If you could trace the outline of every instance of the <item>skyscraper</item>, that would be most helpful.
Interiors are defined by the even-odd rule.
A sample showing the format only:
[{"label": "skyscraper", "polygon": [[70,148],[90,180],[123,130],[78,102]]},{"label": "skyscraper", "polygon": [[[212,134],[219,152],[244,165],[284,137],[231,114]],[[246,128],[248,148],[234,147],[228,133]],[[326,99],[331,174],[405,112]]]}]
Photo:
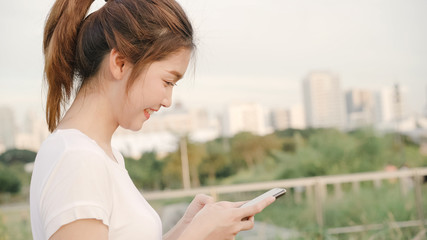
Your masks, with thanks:
[{"label": "skyscraper", "polygon": [[306,117],[306,123],[308,127],[320,128],[335,127],[333,128],[344,129],[345,127],[345,114],[344,97],[341,90],[339,78],[334,74],[327,72],[311,72],[303,81],[303,85],[304,105]]},{"label": "skyscraper", "polygon": [[396,121],[400,121],[408,116],[410,113],[407,103],[407,89],[397,84],[392,87],[386,87],[382,89],[379,96],[381,114],[380,115],[380,120],[383,124],[386,123],[395,123]]},{"label": "skyscraper", "polygon": [[273,129],[278,130],[283,130],[289,128],[291,128],[290,117],[290,111],[285,109],[276,109],[271,112],[271,122]]},{"label": "skyscraper", "polygon": [[376,122],[377,112],[376,114],[377,109],[376,105],[375,96],[373,92],[368,90],[356,89],[352,89],[347,91],[346,92],[346,105],[348,125],[349,128],[356,128],[368,125],[374,125]]},{"label": "skyscraper", "polygon": [[305,129],[306,127],[306,120],[304,108],[303,104],[295,104],[297,105],[293,105],[290,109],[290,123],[292,128],[297,129]]},{"label": "skyscraper", "polygon": [[262,135],[266,133],[266,129],[264,117],[264,113],[262,108],[259,104],[253,103],[231,103],[227,108],[224,120],[223,134],[226,136],[232,136],[240,132],[250,132],[258,135]]},{"label": "skyscraper", "polygon": [[277,109],[272,111],[271,114],[271,119],[272,127],[276,130],[282,130],[290,128],[297,129],[302,129],[306,128],[304,108],[302,104],[298,104],[290,107],[290,109]]}]

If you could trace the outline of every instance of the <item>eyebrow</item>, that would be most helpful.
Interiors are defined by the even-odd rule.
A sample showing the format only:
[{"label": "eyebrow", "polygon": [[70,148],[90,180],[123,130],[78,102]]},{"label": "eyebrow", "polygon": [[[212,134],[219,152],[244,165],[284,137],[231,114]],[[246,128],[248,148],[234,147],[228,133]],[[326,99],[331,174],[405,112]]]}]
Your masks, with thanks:
[{"label": "eyebrow", "polygon": [[178,79],[176,80],[180,80],[183,76],[183,75],[176,71],[172,70],[170,71],[166,71],[169,73],[173,75]]}]

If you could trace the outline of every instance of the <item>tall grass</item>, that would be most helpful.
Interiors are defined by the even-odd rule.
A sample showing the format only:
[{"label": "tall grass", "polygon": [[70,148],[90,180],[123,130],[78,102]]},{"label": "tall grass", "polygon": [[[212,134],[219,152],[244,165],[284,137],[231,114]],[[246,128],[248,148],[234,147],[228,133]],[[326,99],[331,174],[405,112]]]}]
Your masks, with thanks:
[{"label": "tall grass", "polygon": [[32,238],[31,230],[30,215],[29,208],[26,206],[21,208],[13,208],[9,210],[5,211],[0,211],[0,240],[31,240]]},{"label": "tall grass", "polygon": [[[387,184],[378,189],[368,186],[361,187],[359,192],[345,191],[341,198],[336,197],[330,193],[324,201],[323,206],[323,226],[319,227],[316,220],[314,198],[310,201],[304,196],[299,203],[295,200],[291,193],[283,197],[256,216],[256,220],[273,224],[285,228],[292,229],[300,233],[303,239],[315,239],[321,236],[324,239],[409,239],[415,236],[419,231],[418,227],[410,228],[392,228],[394,222],[403,221],[418,220],[418,215],[415,203],[414,191],[410,191],[406,196],[401,193],[399,184]],[[384,224],[384,228],[380,230],[375,230],[359,233],[335,235],[327,235],[327,229],[341,227],[361,225],[368,225],[370,224]],[[427,213],[427,199],[425,196],[423,200],[424,208],[424,217]],[[427,186],[423,186],[422,192],[427,192]]]}]

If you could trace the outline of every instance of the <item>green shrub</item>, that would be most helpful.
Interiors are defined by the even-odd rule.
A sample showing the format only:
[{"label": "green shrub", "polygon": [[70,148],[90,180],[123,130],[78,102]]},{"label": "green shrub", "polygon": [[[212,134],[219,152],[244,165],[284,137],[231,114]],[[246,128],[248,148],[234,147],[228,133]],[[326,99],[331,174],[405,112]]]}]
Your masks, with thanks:
[{"label": "green shrub", "polygon": [[4,193],[6,192],[13,193],[17,193],[20,191],[21,187],[21,182],[19,178],[15,175],[9,171],[5,170],[7,169],[3,169],[1,170],[0,171],[0,193]]}]

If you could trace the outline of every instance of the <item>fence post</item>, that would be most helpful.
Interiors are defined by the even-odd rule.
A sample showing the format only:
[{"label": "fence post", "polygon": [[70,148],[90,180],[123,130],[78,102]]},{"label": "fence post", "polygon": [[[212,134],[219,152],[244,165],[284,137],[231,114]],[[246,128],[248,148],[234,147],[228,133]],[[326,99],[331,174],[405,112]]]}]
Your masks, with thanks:
[{"label": "fence post", "polygon": [[314,185],[307,185],[305,186],[306,192],[306,201],[310,203],[311,205],[313,202],[313,191]]},{"label": "fence post", "polygon": [[374,186],[377,190],[378,189],[380,188],[382,184],[382,180],[380,179],[375,179],[374,182]]},{"label": "fence post", "polygon": [[342,183],[335,183],[334,186],[334,194],[336,199],[341,199],[343,195],[341,184]]},{"label": "fence post", "polygon": [[304,189],[304,187],[298,186],[293,188],[294,190],[294,199],[295,203],[300,204],[302,200],[302,192]]},{"label": "fence post", "polygon": [[[408,177],[400,177],[399,180],[402,196],[407,196],[407,194],[408,194],[412,179]],[[417,177],[414,176],[414,178],[415,178]],[[415,181],[417,180],[413,179],[415,180]]]},{"label": "fence post", "polygon": [[318,178],[315,184],[315,206],[316,220],[319,227],[319,228],[323,228],[324,224],[323,220],[323,205],[325,194],[326,191],[324,190],[325,186],[325,185],[320,178]]},{"label": "fence post", "polygon": [[423,230],[425,229],[424,223],[425,225],[425,220],[423,206],[423,199],[421,185],[423,180],[422,177],[424,176],[419,175],[417,170],[415,169],[413,172],[415,188],[415,201],[417,209],[419,221],[420,221],[420,229]]},{"label": "fence post", "polygon": [[358,181],[354,181],[353,180],[352,185],[353,192],[358,193],[359,193],[360,189],[360,182]]},{"label": "fence post", "polygon": [[215,200],[213,201],[218,201],[218,193],[216,188],[212,187],[211,189],[210,187],[210,193],[211,197]]}]

